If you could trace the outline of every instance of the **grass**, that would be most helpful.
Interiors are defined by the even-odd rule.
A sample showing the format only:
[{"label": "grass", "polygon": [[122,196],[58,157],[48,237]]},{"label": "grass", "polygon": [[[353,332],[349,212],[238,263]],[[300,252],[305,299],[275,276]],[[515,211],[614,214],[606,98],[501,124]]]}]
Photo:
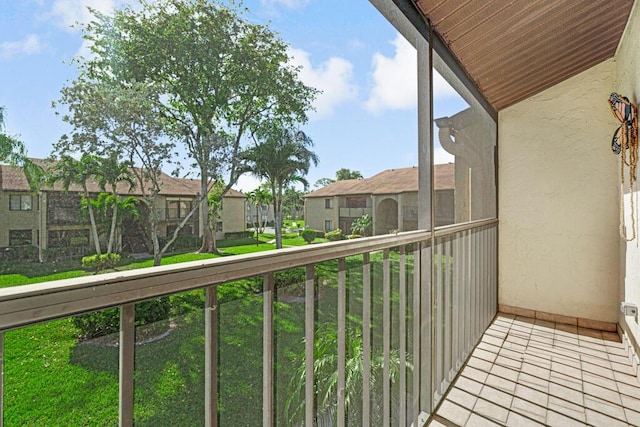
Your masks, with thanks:
[{"label": "grass", "polygon": [[[118,349],[79,342],[77,330],[69,318],[7,332],[5,339],[5,425],[37,426],[116,425],[118,414]],[[204,291],[198,290],[171,296],[176,328],[167,337],[155,342],[136,347],[135,396],[135,424],[143,426],[170,425],[182,426],[203,425],[204,401],[204,321],[203,309]],[[219,408],[221,425],[259,425],[262,417],[262,296],[260,292],[261,280],[257,278],[219,285],[220,330],[219,345]],[[304,304],[289,301],[287,297],[301,292],[303,286],[295,284],[287,289],[278,288],[275,308],[276,359],[275,374],[277,425],[288,425],[284,409],[287,398],[296,398],[289,387],[304,352]],[[316,302],[316,319],[318,325],[335,323],[337,307],[337,262],[331,261],[316,267],[316,281],[319,297]],[[361,256],[347,259],[348,301],[348,318],[353,328],[361,324],[362,300],[361,276],[362,272]],[[89,274],[69,263],[70,271],[56,272],[43,268],[37,271],[43,275],[38,277],[34,269],[25,268],[19,273],[0,277],[0,286],[48,280],[59,275],[74,277]],[[373,301],[374,325],[373,342],[374,350],[380,346],[381,288],[381,254],[372,254]],[[223,248],[224,255],[269,250],[275,246],[264,242],[272,236],[263,236],[263,242]],[[220,255],[191,253],[168,256],[163,259],[163,265],[212,258]],[[144,268],[152,265],[152,260],[140,260],[118,268]],[[285,236],[285,245],[300,242],[296,232]]]}]

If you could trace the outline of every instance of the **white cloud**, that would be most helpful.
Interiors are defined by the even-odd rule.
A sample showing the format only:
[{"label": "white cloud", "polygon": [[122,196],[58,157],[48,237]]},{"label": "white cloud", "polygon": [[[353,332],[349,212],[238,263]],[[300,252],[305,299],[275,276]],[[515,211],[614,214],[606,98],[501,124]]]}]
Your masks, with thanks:
[{"label": "white cloud", "polygon": [[55,0],[50,11],[46,16],[53,18],[61,27],[70,31],[77,31],[79,28],[72,28],[75,24],[79,23],[86,24],[94,17],[88,8],[92,8],[101,13],[109,13],[121,2],[114,0]]},{"label": "white cloud", "polygon": [[439,164],[454,163],[455,161],[455,156],[449,153],[441,147],[435,147],[434,150],[434,164]]},{"label": "white cloud", "polygon": [[[398,33],[396,38],[390,42],[395,46],[395,52],[393,57],[388,57],[379,52],[375,53],[372,60],[373,66],[372,78],[373,84],[369,97],[364,106],[367,111],[374,113],[380,113],[386,110],[407,110],[415,108],[417,104],[417,53],[414,47]],[[440,98],[456,94],[453,89],[438,72],[434,72],[434,98]]]},{"label": "white cloud", "polygon": [[300,74],[300,78],[302,82],[321,91],[314,103],[316,110],[315,117],[318,118],[327,116],[333,113],[336,106],[356,98],[358,93],[358,88],[355,82],[353,70],[353,64],[344,58],[336,57],[332,57],[316,67],[315,68],[311,62],[309,53],[301,49],[289,48],[290,64],[301,67]]},{"label": "white cloud", "polygon": [[240,176],[237,182],[233,187],[233,188],[246,194],[248,192],[252,191],[257,188],[261,185],[261,181],[257,178],[249,174],[245,174]]},{"label": "white cloud", "polygon": [[11,42],[7,41],[0,43],[0,58],[9,58],[20,55],[31,55],[39,53],[43,50],[44,47],[39,38],[36,34],[31,34],[20,40]]}]

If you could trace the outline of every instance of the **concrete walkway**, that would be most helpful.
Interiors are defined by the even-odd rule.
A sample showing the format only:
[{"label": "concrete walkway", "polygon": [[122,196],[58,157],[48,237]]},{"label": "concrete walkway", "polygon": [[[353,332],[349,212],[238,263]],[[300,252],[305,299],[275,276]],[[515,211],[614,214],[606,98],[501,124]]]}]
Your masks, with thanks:
[{"label": "concrete walkway", "polygon": [[503,314],[499,314],[485,334],[431,422],[429,426],[559,426],[564,427],[589,425],[606,427],[629,426],[640,426],[640,383],[635,375],[626,351],[617,334]]}]

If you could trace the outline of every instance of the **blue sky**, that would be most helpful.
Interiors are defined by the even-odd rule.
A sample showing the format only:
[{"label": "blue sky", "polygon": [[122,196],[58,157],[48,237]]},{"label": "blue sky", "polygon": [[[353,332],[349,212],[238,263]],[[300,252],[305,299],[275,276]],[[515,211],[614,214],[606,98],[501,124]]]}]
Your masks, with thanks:
[{"label": "blue sky", "polygon": [[[302,66],[301,77],[304,82],[323,91],[315,104],[316,109],[303,129],[314,140],[314,149],[321,163],[308,174],[310,184],[323,177],[334,177],[336,170],[344,167],[360,171],[366,178],[386,169],[417,165],[416,55],[414,50],[367,0],[246,0],[243,4],[251,10],[248,18],[256,22],[267,24],[289,43],[292,63]],[[32,157],[47,157],[53,145],[68,129],[51,107],[51,102],[59,98],[60,89],[76,76],[76,69],[68,63],[84,48],[80,30],[69,25],[90,20],[87,5],[105,13],[134,0],[1,0],[0,12],[0,104],[6,107],[6,124],[8,132],[21,138]],[[462,108],[459,99],[446,84],[440,84],[435,94],[443,101],[438,103],[441,114],[449,114]],[[237,184],[240,190],[250,190],[256,186],[256,181],[246,176]],[[435,153],[436,163],[452,161],[438,146]]]}]

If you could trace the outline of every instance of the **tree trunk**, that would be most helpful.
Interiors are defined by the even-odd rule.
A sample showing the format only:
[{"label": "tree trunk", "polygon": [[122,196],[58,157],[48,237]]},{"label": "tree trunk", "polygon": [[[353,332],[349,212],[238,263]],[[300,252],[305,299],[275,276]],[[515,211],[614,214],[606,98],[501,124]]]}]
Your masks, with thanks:
[{"label": "tree trunk", "polygon": [[101,249],[94,214],[88,192],[85,187],[85,197],[87,201],[87,207],[90,220],[91,227],[91,231],[93,236],[96,253],[97,255],[101,255]]},{"label": "tree trunk", "polygon": [[281,204],[280,200],[274,198],[274,221],[276,241],[276,249],[282,248],[282,221]]},{"label": "tree trunk", "polygon": [[212,253],[217,252],[216,247],[215,237],[209,225],[209,213],[208,200],[207,196],[208,192],[207,183],[207,176],[201,176],[201,186],[200,193],[203,197],[200,207],[200,215],[203,220],[201,221],[204,226],[202,243],[201,248],[197,251],[200,253]]},{"label": "tree trunk", "polygon": [[107,254],[111,254],[113,247],[116,234],[117,223],[118,203],[117,194],[115,191],[113,192],[114,200],[112,218],[112,220],[109,238],[107,250]]}]

